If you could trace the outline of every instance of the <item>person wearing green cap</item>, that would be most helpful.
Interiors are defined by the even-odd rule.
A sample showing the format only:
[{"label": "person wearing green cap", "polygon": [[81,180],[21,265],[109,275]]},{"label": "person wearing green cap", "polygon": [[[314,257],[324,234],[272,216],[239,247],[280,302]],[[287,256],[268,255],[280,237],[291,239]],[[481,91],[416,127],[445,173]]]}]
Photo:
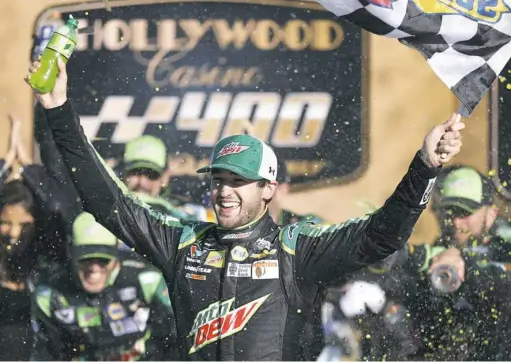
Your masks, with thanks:
[{"label": "person wearing green cap", "polygon": [[[165,276],[175,311],[181,360],[294,360],[298,351],[299,335],[315,304],[325,287],[339,285],[346,275],[387,257],[406,243],[419,217],[427,204],[440,167],[451,160],[461,149],[461,131],[466,125],[453,114],[446,122],[436,126],[424,139],[422,147],[415,155],[406,173],[394,192],[380,209],[369,215],[339,224],[325,225],[304,221],[278,226],[269,215],[268,208],[277,187],[277,158],[270,146],[258,139],[247,135],[233,135],[221,139],[213,149],[210,165],[197,171],[210,175],[211,199],[218,223],[182,221],[156,212],[122,188],[114,174],[105,169],[102,162],[80,128],[80,120],[67,96],[67,78],[65,64],[59,63],[60,72],[55,88],[48,94],[35,94],[50,126],[55,141],[84,205],[84,209],[94,215],[99,222],[161,270]],[[40,65],[35,61],[29,71],[36,71]]]},{"label": "person wearing green cap", "polygon": [[[431,246],[427,244],[414,246],[410,257],[417,266],[423,271],[430,269],[430,263],[436,258],[443,262],[462,264],[462,258],[470,257],[502,264],[507,270],[511,270],[511,225],[505,217],[499,215],[499,210],[494,203],[495,188],[490,179],[472,167],[460,165],[456,165],[445,169],[440,174],[432,194],[431,205],[440,227],[441,234]],[[460,278],[463,278],[463,270],[460,269]]]},{"label": "person wearing green cap", "polygon": [[72,227],[71,264],[57,268],[51,276],[35,285],[32,295],[32,326],[34,334],[34,340],[31,360],[155,360],[176,359],[175,348],[172,344],[175,334],[174,318],[165,281],[161,273],[151,265],[142,261],[136,254],[118,250],[117,245],[117,238],[95,220],[93,216],[87,213],[82,213],[75,220]]},{"label": "person wearing green cap", "polygon": [[465,166],[453,170],[446,174],[439,190],[438,202],[434,206],[441,226],[442,234],[436,244],[446,246],[454,245],[463,248],[472,248],[475,252],[478,247],[482,253],[490,252],[492,260],[507,262],[511,261],[510,247],[511,243],[511,227],[505,218],[499,216],[499,210],[494,202],[495,188],[491,180],[473,168]]},{"label": "person wearing green cap", "polygon": [[124,153],[122,178],[129,190],[136,194],[141,200],[157,211],[161,212],[180,219],[187,219],[194,220],[197,218],[192,214],[188,213],[177,207],[160,195],[163,185],[167,182],[166,178],[167,160],[167,150],[163,141],[156,137],[149,135],[143,135],[131,141],[126,144]]}]

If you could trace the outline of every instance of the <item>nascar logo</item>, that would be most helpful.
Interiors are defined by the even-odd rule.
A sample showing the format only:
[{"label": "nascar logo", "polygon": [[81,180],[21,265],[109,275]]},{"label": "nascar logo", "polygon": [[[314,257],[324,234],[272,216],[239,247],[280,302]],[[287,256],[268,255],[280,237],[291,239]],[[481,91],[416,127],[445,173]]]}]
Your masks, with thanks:
[{"label": "nascar logo", "polygon": [[250,302],[233,310],[230,310],[236,298],[232,298],[226,301],[213,303],[207,308],[199,312],[196,317],[192,328],[189,334],[192,337],[195,333],[193,345],[189,350],[189,354],[195,353],[200,349],[211,343],[235,334],[244,329],[249,321],[270,295],[269,294]]},{"label": "nascar logo", "polygon": [[[494,23],[498,22],[501,18],[502,14],[511,12],[511,0],[494,0],[490,1],[486,0],[410,0],[422,11],[426,14],[457,14],[462,15],[473,20]],[[394,9],[394,3],[401,0],[367,0],[368,4],[389,9]]]}]

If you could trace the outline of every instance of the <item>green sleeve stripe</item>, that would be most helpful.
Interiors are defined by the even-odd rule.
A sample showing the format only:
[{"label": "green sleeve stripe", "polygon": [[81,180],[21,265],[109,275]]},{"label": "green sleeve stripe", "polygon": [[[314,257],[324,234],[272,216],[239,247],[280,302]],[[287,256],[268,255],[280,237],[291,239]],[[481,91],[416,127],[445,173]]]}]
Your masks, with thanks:
[{"label": "green sleeve stripe", "polygon": [[300,230],[300,234],[311,237],[319,237],[325,234],[331,234],[352,224],[357,223],[361,221],[367,220],[371,215],[366,215],[359,218],[353,218],[339,224],[307,224]]},{"label": "green sleeve stripe", "polygon": [[300,235],[305,236],[311,239],[322,237],[325,234],[332,234],[352,224],[368,219],[372,215],[366,215],[360,218],[353,218],[341,224],[316,224],[306,220],[285,226],[280,232],[279,237],[283,250],[289,254],[294,255],[298,238]]}]

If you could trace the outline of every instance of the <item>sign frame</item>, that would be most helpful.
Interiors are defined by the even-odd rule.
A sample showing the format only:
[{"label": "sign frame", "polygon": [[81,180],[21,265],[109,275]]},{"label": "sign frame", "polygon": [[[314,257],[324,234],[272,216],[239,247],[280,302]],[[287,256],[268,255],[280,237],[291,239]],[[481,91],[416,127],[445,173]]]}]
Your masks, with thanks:
[{"label": "sign frame", "polygon": [[[370,78],[369,59],[370,55],[369,42],[372,35],[361,28],[360,38],[361,54],[360,64],[361,68],[360,87],[360,161],[358,167],[345,176],[307,181],[299,184],[291,183],[291,192],[298,192],[333,186],[344,185],[359,179],[363,176],[369,167],[369,163],[371,159],[370,150],[371,137],[370,132],[370,119],[371,115],[369,110],[370,98],[369,84]],[[110,11],[114,11],[118,7],[123,7],[133,5],[142,5],[174,3],[209,3],[216,2],[242,4],[252,4],[270,6],[276,6],[321,11],[328,13],[323,7],[313,0],[192,0],[109,0]],[[38,14],[33,24],[33,34],[37,34],[43,20],[54,11],[65,12],[71,12],[93,10],[104,8],[106,10],[105,2],[101,0],[87,0],[73,3],[59,3],[48,6]],[[38,148],[36,144],[34,148],[35,153]],[[338,142],[343,142],[341,136]]]}]

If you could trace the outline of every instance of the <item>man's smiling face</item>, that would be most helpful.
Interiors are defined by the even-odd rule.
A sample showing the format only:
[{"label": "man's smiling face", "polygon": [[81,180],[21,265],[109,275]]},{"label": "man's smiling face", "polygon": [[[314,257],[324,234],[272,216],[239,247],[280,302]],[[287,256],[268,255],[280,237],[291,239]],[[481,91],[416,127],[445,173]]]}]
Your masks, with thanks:
[{"label": "man's smiling face", "polygon": [[268,182],[250,180],[228,170],[213,170],[211,176],[211,196],[219,227],[234,229],[245,225],[255,220],[264,212],[266,205],[266,201],[272,198],[275,191],[275,185]]}]

